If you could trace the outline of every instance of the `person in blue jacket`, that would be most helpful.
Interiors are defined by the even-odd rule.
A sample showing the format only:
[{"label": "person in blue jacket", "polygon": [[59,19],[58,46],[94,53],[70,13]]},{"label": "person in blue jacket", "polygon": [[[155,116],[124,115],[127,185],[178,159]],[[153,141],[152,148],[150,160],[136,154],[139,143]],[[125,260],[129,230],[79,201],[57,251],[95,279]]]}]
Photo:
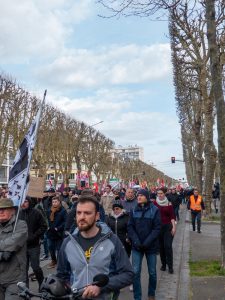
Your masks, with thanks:
[{"label": "person in blue jacket", "polygon": [[143,257],[145,254],[147,262],[149,276],[148,291],[148,300],[155,300],[155,293],[157,282],[156,266],[157,254],[159,251],[159,245],[158,238],[160,233],[161,223],[160,214],[159,210],[155,205],[151,203],[150,198],[149,192],[145,189],[139,189],[137,197],[137,205],[134,209],[130,214],[130,219],[128,225],[128,237],[132,244],[132,262],[134,273],[133,290],[134,300],[141,300],[142,298],[141,282],[140,278],[141,274],[141,269]]}]

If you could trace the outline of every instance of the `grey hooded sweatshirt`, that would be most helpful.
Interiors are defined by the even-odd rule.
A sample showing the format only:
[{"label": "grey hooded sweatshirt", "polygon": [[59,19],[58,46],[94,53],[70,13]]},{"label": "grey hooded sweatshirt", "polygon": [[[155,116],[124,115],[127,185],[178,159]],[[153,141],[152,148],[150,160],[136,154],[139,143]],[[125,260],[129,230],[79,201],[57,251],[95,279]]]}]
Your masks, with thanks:
[{"label": "grey hooded sweatshirt", "polygon": [[97,223],[101,228],[101,236],[94,246],[89,261],[87,261],[84,251],[79,244],[77,239],[78,229],[75,230],[73,235],[69,235],[64,241],[61,247],[58,258],[57,276],[68,282],[72,285],[72,288],[81,288],[93,282],[93,277],[98,274],[101,273],[105,274],[109,276],[109,281],[107,285],[101,289],[101,293],[95,300],[110,300],[113,291],[117,291],[131,284],[133,280],[133,270],[124,248],[118,237],[114,234],[111,231],[105,223]]}]

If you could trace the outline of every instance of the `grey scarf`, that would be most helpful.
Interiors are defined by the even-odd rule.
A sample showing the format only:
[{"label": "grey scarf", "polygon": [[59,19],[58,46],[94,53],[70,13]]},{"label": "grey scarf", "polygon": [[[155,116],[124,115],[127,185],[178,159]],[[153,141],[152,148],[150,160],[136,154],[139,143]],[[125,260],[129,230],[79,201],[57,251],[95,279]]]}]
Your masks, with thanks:
[{"label": "grey scarf", "polygon": [[167,198],[166,197],[162,200],[160,200],[157,196],[156,201],[159,206],[168,206],[169,204],[169,202]]}]

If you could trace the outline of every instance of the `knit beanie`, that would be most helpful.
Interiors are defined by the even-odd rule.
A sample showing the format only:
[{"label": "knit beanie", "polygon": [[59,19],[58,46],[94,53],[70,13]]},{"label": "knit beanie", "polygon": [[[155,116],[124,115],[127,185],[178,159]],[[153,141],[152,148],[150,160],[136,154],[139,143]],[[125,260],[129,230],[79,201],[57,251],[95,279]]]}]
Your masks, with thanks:
[{"label": "knit beanie", "polygon": [[123,206],[121,201],[119,200],[114,200],[113,202],[112,209],[116,208],[114,207],[118,207],[122,209],[123,209]]},{"label": "knit beanie", "polygon": [[144,195],[146,197],[147,201],[150,201],[150,198],[149,191],[145,189],[140,189],[137,194],[137,196],[140,195]]}]

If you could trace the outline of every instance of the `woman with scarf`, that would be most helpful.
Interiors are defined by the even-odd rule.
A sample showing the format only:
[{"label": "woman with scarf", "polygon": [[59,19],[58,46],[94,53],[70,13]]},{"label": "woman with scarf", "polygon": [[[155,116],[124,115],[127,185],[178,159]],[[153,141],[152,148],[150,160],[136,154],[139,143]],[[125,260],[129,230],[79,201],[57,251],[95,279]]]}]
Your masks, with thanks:
[{"label": "woman with scarf", "polygon": [[176,230],[175,221],[175,217],[173,207],[171,203],[167,200],[166,195],[165,196],[166,190],[162,188],[157,191],[157,198],[153,202],[159,209],[160,210],[161,220],[162,225],[161,226],[161,231],[159,236],[160,250],[160,256],[162,265],[160,270],[165,271],[166,269],[166,265],[167,265],[169,269],[169,273],[172,274],[174,273],[173,266],[173,251],[172,246],[173,238],[175,234]]},{"label": "woman with scarf", "polygon": [[57,196],[56,196],[52,198],[52,205],[50,209],[47,214],[48,221],[49,227],[47,233],[48,242],[49,250],[51,256],[52,262],[48,265],[48,269],[53,268],[56,266],[57,260],[57,252],[58,254],[60,248],[63,241],[64,230],[66,219],[67,213],[65,209],[63,208],[59,197]]}]

